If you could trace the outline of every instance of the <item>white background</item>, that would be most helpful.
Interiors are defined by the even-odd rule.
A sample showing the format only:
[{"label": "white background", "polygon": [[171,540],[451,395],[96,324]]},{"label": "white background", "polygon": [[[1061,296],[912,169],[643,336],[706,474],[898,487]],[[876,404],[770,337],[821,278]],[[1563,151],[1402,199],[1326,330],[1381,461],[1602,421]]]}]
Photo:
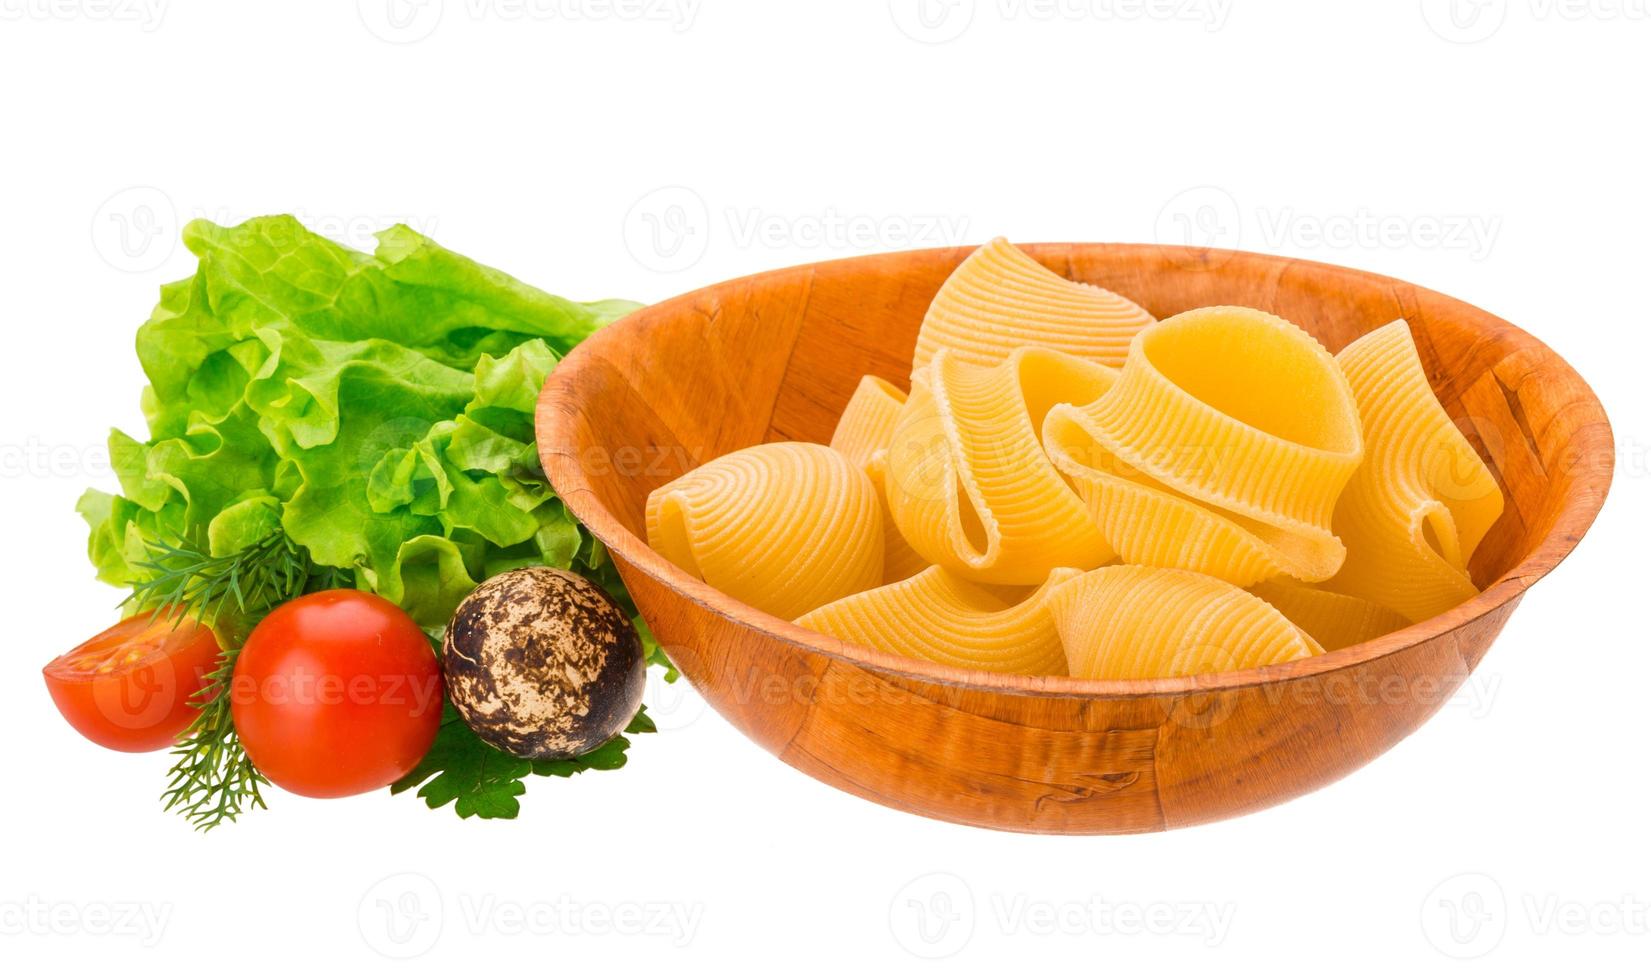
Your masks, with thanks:
[{"label": "white background", "polygon": [[[1018,974],[1065,966],[1089,975],[1185,975],[1192,969],[1399,975],[1641,975],[1651,957],[1645,763],[1647,461],[1646,72],[1651,26],[1643,0],[1450,3],[1068,0],[864,0],[841,3],[457,0],[263,3],[0,0],[0,265],[6,310],[0,424],[8,546],[2,573],[12,632],[0,699],[5,845],[0,854],[0,961],[11,976],[289,976],[296,969],[545,977],[862,972]],[[113,489],[101,443],[111,424],[141,432],[133,335],[163,283],[191,272],[178,224],[288,210],[360,247],[374,227],[403,219],[463,252],[571,297],[658,299],[729,276],[837,255],[984,240],[1196,241],[1320,259],[1408,278],[1490,308],[1549,342],[1595,386],[1617,425],[1618,483],[1588,540],[1529,596],[1465,693],[1416,735],[1342,783],[1270,811],[1212,826],[1136,838],[1040,839],[953,827],[879,808],[808,780],[747,742],[685,690],[650,694],[666,734],[637,739],[629,768],[531,787],[518,822],[465,822],[387,793],[323,803],[271,792],[271,809],[203,837],[157,806],[167,757],[110,754],[79,739],[57,717],[38,679],[41,664],[110,622],[117,593],[92,581],[73,501],[86,483]]]}]

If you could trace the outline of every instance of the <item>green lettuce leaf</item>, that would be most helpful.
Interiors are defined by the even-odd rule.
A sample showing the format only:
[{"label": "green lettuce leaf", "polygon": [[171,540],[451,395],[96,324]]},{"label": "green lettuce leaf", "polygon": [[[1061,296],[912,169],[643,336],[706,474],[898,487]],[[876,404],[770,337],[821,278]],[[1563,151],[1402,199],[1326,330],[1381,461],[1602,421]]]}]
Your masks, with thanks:
[{"label": "green lettuce leaf", "polygon": [[441,629],[460,600],[489,574],[528,563],[577,568],[611,588],[618,584],[603,551],[570,517],[544,478],[533,442],[533,411],[539,390],[560,356],[596,329],[636,307],[616,300],[584,305],[552,295],[448,250],[403,225],[384,230],[373,255],[358,252],[310,232],[291,216],[272,216],[228,228],[197,220],[184,228],[183,241],[199,260],[194,277],[166,286],[149,320],[138,330],[137,353],[149,382],[142,404],[151,431],[147,441],[114,431],[109,447],[121,494],[88,491],[78,506],[91,528],[88,551],[101,579],[130,586],[153,545],[186,542],[216,555],[232,553],[280,528],[318,563],[347,570],[357,583],[404,607],[426,629]]}]

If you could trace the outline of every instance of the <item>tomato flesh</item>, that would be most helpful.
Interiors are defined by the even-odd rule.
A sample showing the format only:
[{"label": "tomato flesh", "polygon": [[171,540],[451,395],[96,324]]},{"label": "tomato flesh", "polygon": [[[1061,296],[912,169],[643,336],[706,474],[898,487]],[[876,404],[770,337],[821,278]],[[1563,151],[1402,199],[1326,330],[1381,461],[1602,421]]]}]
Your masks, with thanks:
[{"label": "tomato flesh", "polygon": [[119,751],[146,752],[169,747],[199,714],[198,703],[208,675],[216,668],[223,653],[211,631],[192,619],[179,617],[169,610],[140,613],[95,636],[49,663],[42,672],[54,704],[71,726],[94,743]]},{"label": "tomato flesh", "polygon": [[235,728],[250,759],[271,782],[291,792],[310,797],[340,797],[382,788],[409,773],[429,749],[439,729],[443,700],[440,667],[428,638],[405,612],[382,598],[350,588],[301,596],[274,609],[251,632],[237,660],[230,695]]}]

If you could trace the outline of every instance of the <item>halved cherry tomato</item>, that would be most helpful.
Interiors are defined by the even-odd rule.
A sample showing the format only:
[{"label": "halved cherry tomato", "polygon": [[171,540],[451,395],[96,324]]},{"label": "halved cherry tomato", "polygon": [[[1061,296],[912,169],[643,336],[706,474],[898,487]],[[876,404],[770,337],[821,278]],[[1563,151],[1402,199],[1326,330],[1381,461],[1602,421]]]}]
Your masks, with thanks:
[{"label": "halved cherry tomato", "polygon": [[437,735],[443,703],[442,673],[429,639],[403,610],[380,597],[350,588],[302,595],[274,609],[252,630],[237,660],[230,693],[233,718],[241,743],[255,766],[276,785],[297,794],[314,797],[340,797],[382,788],[407,774],[425,755]]},{"label": "halved cherry tomato", "polygon": [[192,619],[178,617],[168,610],[140,613],[91,638],[48,664],[42,671],[51,697],[64,718],[81,734],[99,745],[126,752],[147,752],[169,747],[198,714],[199,695],[223,653],[212,632]]}]

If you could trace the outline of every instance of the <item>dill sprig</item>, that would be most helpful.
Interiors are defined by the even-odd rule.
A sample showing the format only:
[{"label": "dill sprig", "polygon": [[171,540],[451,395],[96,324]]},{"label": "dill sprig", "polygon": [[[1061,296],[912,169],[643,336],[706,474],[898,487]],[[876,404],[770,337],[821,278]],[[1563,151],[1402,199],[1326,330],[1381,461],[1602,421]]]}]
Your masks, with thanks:
[{"label": "dill sprig", "polygon": [[[151,544],[149,557],[137,565],[149,575],[134,588],[128,603],[140,609],[166,609],[179,618],[191,618],[212,623],[227,611],[245,616],[261,612],[311,589],[311,580],[317,576],[342,583],[343,570],[314,564],[305,549],[279,530],[240,551],[216,557],[191,544]],[[334,587],[322,583],[315,588]]]},{"label": "dill sprig", "polygon": [[[150,557],[139,564],[150,576],[134,588],[128,604],[210,624],[232,624],[236,633],[243,635],[270,609],[301,594],[351,585],[348,571],[314,563],[307,550],[278,530],[234,554],[214,556],[189,543],[152,545]],[[230,696],[238,649],[226,650],[217,669],[210,673],[194,704],[202,712],[180,736],[162,799],[165,810],[175,810],[204,832],[251,809],[266,808],[260,788],[267,783],[247,756],[234,729]]]},{"label": "dill sprig", "polygon": [[243,749],[234,728],[228,695],[239,650],[225,651],[219,667],[208,676],[203,698],[193,704],[202,710],[172,751],[176,758],[168,773],[170,782],[162,797],[165,811],[176,810],[199,830],[207,831],[225,821],[234,822],[245,810],[266,808],[260,789],[268,781],[258,772]]}]

